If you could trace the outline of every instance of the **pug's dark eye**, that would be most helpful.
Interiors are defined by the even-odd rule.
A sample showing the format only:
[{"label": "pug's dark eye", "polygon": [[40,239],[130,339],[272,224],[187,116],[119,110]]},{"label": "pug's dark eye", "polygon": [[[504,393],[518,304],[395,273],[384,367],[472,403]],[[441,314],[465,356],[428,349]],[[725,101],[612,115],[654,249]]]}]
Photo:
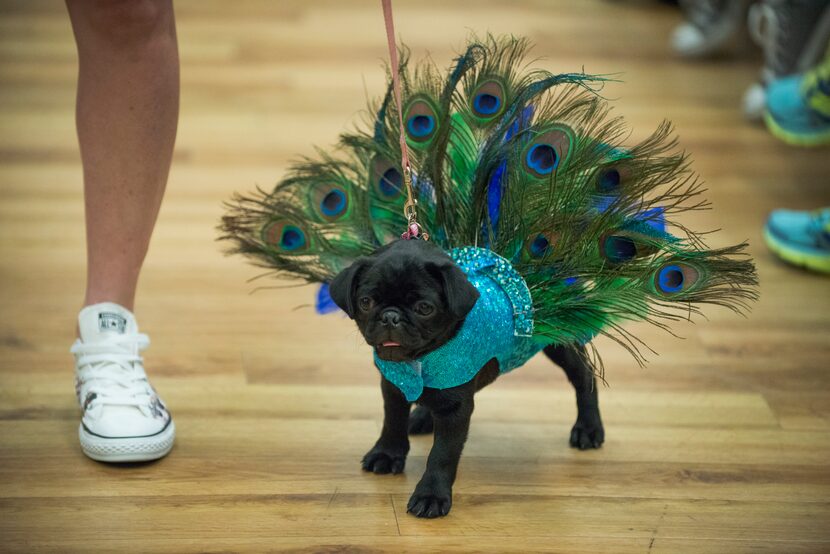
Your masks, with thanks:
[{"label": "pug's dark eye", "polygon": [[373,298],[366,296],[359,298],[359,306],[362,311],[367,311],[372,308],[374,303]]},{"label": "pug's dark eye", "polygon": [[427,316],[431,315],[434,311],[434,306],[428,302],[422,301],[416,304],[415,309],[417,313],[423,316]]}]

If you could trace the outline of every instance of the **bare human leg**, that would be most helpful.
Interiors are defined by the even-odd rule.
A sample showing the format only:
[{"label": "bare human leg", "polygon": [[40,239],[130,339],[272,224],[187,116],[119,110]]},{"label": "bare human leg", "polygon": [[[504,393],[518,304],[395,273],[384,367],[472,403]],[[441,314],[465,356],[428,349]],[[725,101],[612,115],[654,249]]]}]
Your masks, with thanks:
[{"label": "bare human leg", "polygon": [[66,0],[79,53],[79,73],[76,118],[84,174],[87,244],[87,284],[84,306],[110,300],[132,311],[139,273],[146,254],[166,184],[176,135],[179,104],[179,62],[172,0],[124,0],[120,1]]}]

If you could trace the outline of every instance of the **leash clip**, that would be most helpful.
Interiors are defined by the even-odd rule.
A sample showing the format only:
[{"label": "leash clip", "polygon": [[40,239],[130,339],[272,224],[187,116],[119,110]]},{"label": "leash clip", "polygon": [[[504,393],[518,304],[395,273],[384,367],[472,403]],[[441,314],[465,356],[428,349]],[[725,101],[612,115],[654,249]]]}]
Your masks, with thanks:
[{"label": "leash clip", "polygon": [[410,222],[406,231],[401,235],[401,239],[406,240],[415,240],[420,239],[425,241],[429,241],[429,234],[423,231],[420,225],[413,218]]},{"label": "leash clip", "polygon": [[407,160],[404,164],[403,171],[404,181],[407,193],[407,199],[404,205],[403,211],[404,215],[407,220],[407,229],[400,237],[405,240],[420,239],[425,241],[429,241],[429,234],[425,232],[417,221],[417,201],[414,197],[413,192],[411,172],[411,168]]}]

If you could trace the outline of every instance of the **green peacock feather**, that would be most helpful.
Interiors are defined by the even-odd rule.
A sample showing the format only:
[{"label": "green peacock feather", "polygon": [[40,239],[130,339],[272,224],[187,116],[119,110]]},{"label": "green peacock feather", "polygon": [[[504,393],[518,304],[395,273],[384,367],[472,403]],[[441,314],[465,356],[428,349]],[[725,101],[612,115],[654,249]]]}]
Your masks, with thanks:
[{"label": "green peacock feather", "polygon": [[[528,43],[525,39],[489,37],[472,41],[444,75],[428,60],[411,69],[407,50],[401,55],[402,110],[420,220],[436,243],[446,250],[462,246],[485,246],[510,261],[525,280],[533,296],[535,334],[543,343],[583,344],[602,334],[627,347],[639,361],[641,343],[623,328],[627,321],[646,321],[666,329],[673,320],[686,319],[704,304],[716,304],[741,312],[756,298],[757,276],[743,244],[721,249],[708,249],[702,237],[676,219],[683,212],[707,208],[700,185],[666,122],[640,144],[624,145],[627,131],[621,118],[608,116],[608,105],[597,92],[606,78],[579,73],[557,75],[524,66]],[[233,244],[229,251],[244,254],[264,268],[312,282],[326,282],[355,259],[396,238],[406,226],[397,108],[392,100],[391,85],[383,99],[371,107],[366,131],[343,134],[333,152],[319,151],[315,159],[302,159],[272,191],[235,196],[221,224],[222,238]]]}]

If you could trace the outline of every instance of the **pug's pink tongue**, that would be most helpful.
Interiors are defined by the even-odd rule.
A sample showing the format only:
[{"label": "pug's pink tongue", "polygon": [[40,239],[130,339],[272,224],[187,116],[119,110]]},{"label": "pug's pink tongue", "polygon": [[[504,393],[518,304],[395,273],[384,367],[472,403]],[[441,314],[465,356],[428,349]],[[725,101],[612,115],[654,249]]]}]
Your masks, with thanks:
[{"label": "pug's pink tongue", "polygon": [[400,347],[400,344],[396,342],[392,341],[384,341],[382,344],[382,346],[387,347]]}]

